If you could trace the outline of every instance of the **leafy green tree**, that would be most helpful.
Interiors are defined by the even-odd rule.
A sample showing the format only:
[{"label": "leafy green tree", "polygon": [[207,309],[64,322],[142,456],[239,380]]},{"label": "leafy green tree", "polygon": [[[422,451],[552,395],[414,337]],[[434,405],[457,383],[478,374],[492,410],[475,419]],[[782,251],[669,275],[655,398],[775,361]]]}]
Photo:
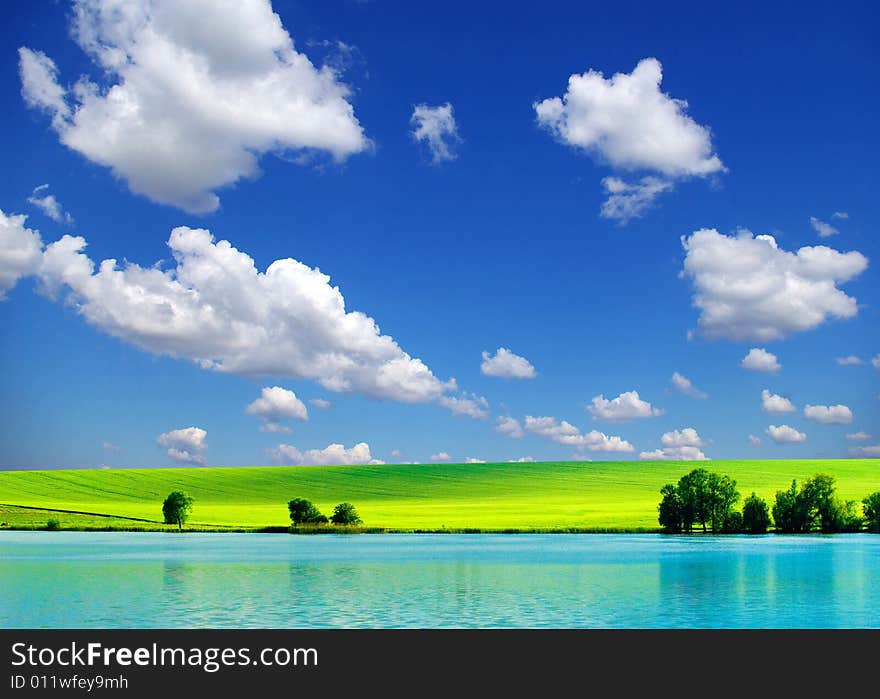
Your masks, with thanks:
[{"label": "leafy green tree", "polygon": [[867,524],[870,531],[875,532],[880,532],[880,490],[865,497],[862,502],[863,512]]},{"label": "leafy green tree", "polygon": [[737,534],[743,532],[743,517],[742,513],[736,510],[730,509],[725,514],[720,524],[720,529],[722,533],[729,534]]},{"label": "leafy green tree", "polygon": [[744,500],[742,513],[743,523],[743,531],[749,534],[766,534],[771,522],[768,505],[764,500],[752,492],[753,493]]},{"label": "leafy green tree", "polygon": [[343,502],[335,506],[333,513],[330,519],[333,524],[342,525],[355,525],[363,523],[353,504],[347,502]]},{"label": "leafy green tree", "polygon": [[813,522],[818,520],[821,531],[827,533],[839,531],[843,514],[834,496],[835,486],[835,479],[827,474],[818,474],[804,483],[800,496],[803,500],[803,506],[809,510]]},{"label": "leafy green tree", "polygon": [[307,524],[320,524],[328,522],[328,518],[309,500],[301,498],[295,498],[289,501],[288,506],[291,520],[294,525]]},{"label": "leafy green tree", "polygon": [[165,524],[177,524],[180,531],[183,525],[187,520],[193,504],[193,498],[180,491],[173,491],[164,499],[162,507]]},{"label": "leafy green tree", "polygon": [[683,529],[687,534],[691,532],[695,523],[701,524],[703,531],[707,532],[706,523],[709,517],[708,471],[699,467],[681,477],[678,483],[678,493],[682,503],[682,517]]},{"label": "leafy green tree", "polygon": [[666,484],[661,490],[662,499],[658,506],[658,521],[666,533],[681,533],[683,528],[683,509],[681,500],[676,486],[672,484]]},{"label": "leafy green tree", "polygon": [[[712,472],[707,474],[706,481],[706,514],[713,533],[721,529],[727,529],[728,524],[738,519],[733,515],[733,507],[741,496],[736,489],[736,481],[727,476]],[[705,532],[705,520],[703,526]]]},{"label": "leafy green tree", "polygon": [[803,488],[799,492],[796,480],[793,480],[789,489],[782,491],[777,491],[775,501],[771,511],[777,530],[784,533],[801,533],[809,531],[812,526],[814,517],[810,510],[809,504],[803,494]]}]

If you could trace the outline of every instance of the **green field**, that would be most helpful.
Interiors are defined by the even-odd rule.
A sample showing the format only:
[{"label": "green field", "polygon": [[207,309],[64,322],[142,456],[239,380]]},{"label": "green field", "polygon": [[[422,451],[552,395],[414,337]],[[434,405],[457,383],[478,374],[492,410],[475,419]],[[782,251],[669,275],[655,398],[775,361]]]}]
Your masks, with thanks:
[{"label": "green field", "polygon": [[[289,525],[286,502],[295,496],[311,499],[328,515],[336,503],[348,500],[357,506],[366,527],[393,530],[565,530],[655,530],[659,488],[696,466],[693,462],[574,462],[294,467],[191,468],[40,471],[0,471],[0,524],[10,527],[41,526],[51,517],[71,528],[165,529],[161,522],[161,501],[172,489],[184,490],[196,500],[189,525],[194,528],[254,528]],[[840,498],[860,500],[869,493],[880,490],[880,461],[868,459],[834,460],[717,461],[701,465],[734,477],[743,496],[754,491],[771,501],[776,490],[822,471],[836,476]]]}]

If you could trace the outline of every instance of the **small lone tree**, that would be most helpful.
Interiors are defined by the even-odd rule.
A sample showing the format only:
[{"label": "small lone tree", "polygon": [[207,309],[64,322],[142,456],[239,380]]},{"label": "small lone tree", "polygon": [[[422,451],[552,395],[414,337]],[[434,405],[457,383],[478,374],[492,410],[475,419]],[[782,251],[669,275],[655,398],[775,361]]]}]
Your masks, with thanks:
[{"label": "small lone tree", "polygon": [[309,500],[301,498],[295,498],[289,501],[288,506],[291,520],[294,525],[309,524],[320,524],[328,522],[327,517],[321,513],[319,509]]},{"label": "small lone tree", "polygon": [[743,504],[742,519],[743,531],[749,534],[766,534],[771,522],[768,505],[764,500],[752,492],[752,494],[745,499]]},{"label": "small lone tree", "polygon": [[880,533],[880,491],[877,491],[864,498],[862,502],[863,514],[868,526],[869,531]]},{"label": "small lone tree", "polygon": [[164,499],[162,507],[165,524],[177,524],[180,531],[183,525],[187,520],[193,504],[193,498],[180,491],[173,491]]},{"label": "small lone tree", "polygon": [[335,525],[355,525],[363,523],[353,504],[347,502],[343,502],[335,506],[333,513],[330,519]]}]

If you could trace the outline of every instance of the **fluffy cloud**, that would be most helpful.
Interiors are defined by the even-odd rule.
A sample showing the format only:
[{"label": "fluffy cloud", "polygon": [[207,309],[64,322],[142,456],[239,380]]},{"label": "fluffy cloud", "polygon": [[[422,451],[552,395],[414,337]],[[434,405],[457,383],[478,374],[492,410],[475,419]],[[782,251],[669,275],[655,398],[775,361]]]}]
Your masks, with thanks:
[{"label": "fluffy cloud", "polygon": [[871,439],[871,435],[863,431],[858,431],[860,432],[846,434],[846,439],[850,441],[866,441]]},{"label": "fluffy cloud", "polygon": [[[437,402],[456,386],[454,381],[440,382],[420,359],[410,357],[390,336],[382,335],[375,321],[359,311],[346,311],[344,297],[328,276],[291,258],[274,261],[263,273],[256,268],[252,258],[225,241],[216,242],[208,231],[181,227],[173,230],[168,243],[175,261],[174,268],[144,267],[129,262],[120,267],[114,259],[105,260],[97,267],[83,251],[87,241],[67,235],[48,246],[39,258],[39,235],[22,227],[23,217],[0,218],[0,280],[7,289],[23,274],[36,271],[48,294],[67,292],[67,301],[94,327],[149,352],[192,360],[207,369],[244,375],[272,375],[315,380],[331,391],[360,393],[371,397],[416,403]],[[471,409],[460,399],[452,399],[449,409]]]},{"label": "fluffy cloud", "polygon": [[850,355],[846,357],[838,357],[834,360],[840,365],[842,366],[861,365],[865,362],[860,358],[854,355]]},{"label": "fluffy cloud", "polygon": [[448,409],[455,415],[462,415],[478,419],[485,419],[488,415],[489,404],[486,398],[474,394],[462,393],[461,396],[441,396],[437,402],[442,406]]},{"label": "fluffy cloud", "polygon": [[778,426],[772,425],[768,426],[766,432],[774,442],[779,444],[788,443],[802,442],[807,439],[807,435],[785,424]]},{"label": "fluffy cloud", "polygon": [[508,460],[509,463],[534,463],[534,458],[530,456],[526,456],[515,459]]},{"label": "fluffy cloud", "polygon": [[703,442],[696,430],[692,428],[684,428],[680,430],[675,430],[663,434],[661,438],[662,449],[653,450],[640,453],[639,458],[643,460],[704,460],[708,458],[701,450]]},{"label": "fluffy cloud", "polygon": [[412,127],[411,136],[417,142],[425,143],[429,150],[432,160],[435,164],[456,159],[457,155],[455,148],[461,140],[455,119],[452,104],[448,102],[442,105],[432,106],[421,104],[415,106],[410,122]]},{"label": "fluffy cloud", "polygon": [[840,219],[844,220],[849,219],[849,215],[848,212],[840,211],[836,211],[832,214],[832,218],[836,219]]},{"label": "fluffy cloud", "polygon": [[4,300],[6,292],[12,289],[21,278],[32,275],[38,270],[42,257],[42,241],[39,233],[25,227],[26,215],[12,215],[8,216],[0,209],[0,300]]},{"label": "fluffy cloud", "polygon": [[285,444],[280,444],[275,448],[267,450],[267,455],[275,462],[285,465],[382,465],[383,461],[372,458],[369,445],[362,441],[350,448],[346,448],[343,444],[333,443],[322,449],[311,449],[304,452],[293,446]]},{"label": "fluffy cloud", "polygon": [[681,239],[686,254],[682,276],[692,280],[694,287],[693,303],[700,311],[698,329],[704,337],[715,339],[771,341],[783,338],[793,333],[811,329],[831,318],[852,318],[858,314],[857,301],[836,286],[855,277],[868,267],[868,258],[856,251],[843,253],[825,246],[803,247],[793,253],[780,249],[772,235],[753,236],[750,232],[742,231],[732,236],[723,235],[713,229],[703,229]]},{"label": "fluffy cloud", "polygon": [[293,41],[267,0],[135,0],[122,4],[113,0],[76,0],[73,9],[72,35],[101,73],[100,85],[83,76],[69,91],[59,83],[55,64],[43,53],[26,48],[19,49],[22,90],[27,105],[47,111],[62,143],[90,160],[107,167],[134,191],[160,203],[173,205],[193,213],[213,212],[220,204],[215,189],[258,174],[260,156],[268,152],[327,153],[339,161],[370,146],[348,100],[349,91],[331,67],[315,67],[305,54],[295,51]]},{"label": "fluffy cloud", "polygon": [[761,394],[762,404],[762,411],[770,413],[784,413],[796,411],[796,408],[789,399],[780,395],[771,393],[768,389],[764,389]]},{"label": "fluffy cloud", "polygon": [[586,434],[582,434],[578,428],[564,420],[560,422],[554,417],[547,416],[541,417],[535,417],[528,415],[525,419],[523,427],[525,432],[537,435],[556,443],[596,452],[616,452],[625,453],[634,451],[633,445],[618,436],[609,436],[599,431],[593,430]]},{"label": "fluffy cloud", "polygon": [[591,405],[586,408],[593,415],[593,419],[600,419],[612,421],[623,421],[640,418],[647,418],[662,415],[665,411],[653,407],[650,403],[640,399],[637,390],[623,393],[611,400],[605,399],[603,395],[593,397]]},{"label": "fluffy cloud", "polygon": [[70,214],[64,211],[61,204],[54,195],[48,192],[49,184],[43,184],[36,187],[27,199],[28,202],[42,211],[46,216],[59,223],[73,224],[73,220]]},{"label": "fluffy cloud", "polygon": [[695,175],[702,176],[722,171],[725,167],[713,151],[710,132],[686,114],[687,102],[671,97],[660,90],[662,66],[656,58],[647,58],[640,61],[631,74],[618,73],[606,80],[601,72],[593,71],[570,75],[567,92],[561,97],[553,97],[534,104],[538,122],[564,144],[581,149],[616,168],[631,170],[648,169],[673,177]]},{"label": "fluffy cloud", "polygon": [[876,445],[864,446],[850,448],[849,453],[853,456],[867,458],[880,458],[880,444]]},{"label": "fluffy cloud", "polygon": [[332,405],[330,401],[320,398],[316,398],[309,401],[310,404],[323,410],[327,410],[331,408]]},{"label": "fluffy cloud", "polygon": [[758,446],[762,444],[762,440],[758,437],[754,435],[750,434],[749,436],[748,434],[748,441],[751,446]]},{"label": "fluffy cloud", "polygon": [[618,73],[607,79],[598,71],[570,75],[566,93],[561,97],[548,98],[533,105],[539,125],[545,128],[562,143],[584,152],[617,170],[630,171],[648,170],[657,173],[662,177],[646,176],[635,182],[629,183],[617,177],[605,178],[603,185],[609,197],[602,206],[601,215],[623,223],[645,211],[657,195],[672,188],[673,179],[694,176],[707,176],[725,169],[720,159],[714,154],[709,129],[696,123],[686,112],[688,102],[673,98],[661,91],[662,66],[656,58],[647,58],[640,61],[631,74]]},{"label": "fluffy cloud", "polygon": [[308,413],[305,405],[294,392],[277,386],[264,387],[261,392],[261,396],[249,404],[244,408],[246,413],[260,417],[263,421],[262,430],[268,432],[289,432],[290,428],[280,424],[281,420],[288,419],[308,420]]},{"label": "fluffy cloud", "polygon": [[624,225],[634,218],[640,217],[651,207],[656,197],[663,192],[673,189],[673,182],[652,176],[646,176],[634,184],[617,177],[607,177],[602,179],[602,185],[607,197],[600,209],[600,216],[617,222]]},{"label": "fluffy cloud", "polygon": [[697,399],[708,399],[708,394],[698,388],[687,378],[678,372],[674,372],[671,379],[672,384],[679,392]]},{"label": "fluffy cloud", "polygon": [[465,461],[465,463],[469,464],[486,463],[486,462],[487,461],[472,457],[467,457]]},{"label": "fluffy cloud", "polygon": [[499,416],[496,421],[495,431],[515,439],[523,438],[524,432],[518,420],[508,416]]},{"label": "fluffy cloud", "polygon": [[157,438],[157,444],[167,450],[166,454],[177,462],[198,465],[203,465],[205,461],[204,452],[207,448],[206,438],[207,434],[206,430],[195,427],[188,427],[174,430],[160,434]]},{"label": "fluffy cloud", "polygon": [[770,373],[777,373],[781,368],[776,355],[762,348],[752,348],[739,364],[744,368],[749,370]]},{"label": "fluffy cloud", "polygon": [[812,405],[806,405],[804,409],[804,415],[806,419],[819,423],[830,424],[848,424],[852,422],[853,416],[851,409],[847,406],[839,404],[834,406]]},{"label": "fluffy cloud", "polygon": [[487,376],[506,378],[531,379],[536,376],[535,368],[527,359],[512,352],[507,348],[499,347],[493,357],[486,351],[482,352],[481,373]]},{"label": "fluffy cloud", "polygon": [[880,354],[877,354],[876,356],[871,359],[871,363],[874,368],[880,369]]},{"label": "fluffy cloud", "polygon": [[434,462],[447,462],[451,460],[451,456],[447,452],[441,451],[430,456],[429,459]]},{"label": "fluffy cloud", "polygon": [[839,231],[834,226],[815,217],[811,216],[810,221],[812,228],[817,232],[820,237],[828,237],[839,234]]}]

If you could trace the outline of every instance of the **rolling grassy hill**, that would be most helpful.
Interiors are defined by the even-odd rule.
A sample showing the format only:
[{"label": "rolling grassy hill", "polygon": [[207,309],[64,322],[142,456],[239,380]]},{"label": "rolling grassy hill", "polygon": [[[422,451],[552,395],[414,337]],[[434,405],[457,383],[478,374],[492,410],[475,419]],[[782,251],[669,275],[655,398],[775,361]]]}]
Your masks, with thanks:
[{"label": "rolling grassy hill", "polygon": [[[195,499],[190,525],[197,527],[257,527],[289,525],[286,502],[293,497],[307,497],[329,515],[334,504],[346,500],[355,503],[366,526],[396,530],[477,528],[484,530],[519,529],[655,529],[659,488],[696,466],[693,462],[551,462],[519,463],[289,467],[197,468],[40,471],[0,471],[0,504],[78,513],[51,512],[4,507],[0,516],[7,526],[23,526],[22,521],[45,523],[48,516],[59,520],[63,526],[161,528],[161,501],[172,489],[184,490]],[[867,459],[839,460],[715,461],[700,465],[733,476],[743,497],[753,491],[771,501],[776,490],[823,471],[836,476],[840,498],[859,499],[880,488],[880,461]],[[148,522],[125,521],[117,518],[137,518]]]}]

